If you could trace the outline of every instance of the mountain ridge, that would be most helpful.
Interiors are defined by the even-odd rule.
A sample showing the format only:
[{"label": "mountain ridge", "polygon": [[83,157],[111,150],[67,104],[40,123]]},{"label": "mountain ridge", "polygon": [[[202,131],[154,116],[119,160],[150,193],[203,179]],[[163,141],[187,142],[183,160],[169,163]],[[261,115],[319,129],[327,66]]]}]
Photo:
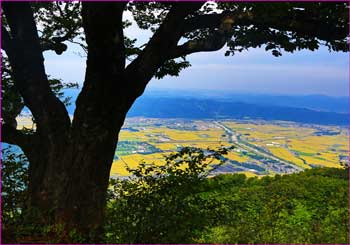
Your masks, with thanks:
[{"label": "mountain ridge", "polygon": [[205,99],[201,99],[183,98],[179,99],[175,98],[160,98],[140,97],[135,103],[127,115],[127,116],[132,117],[141,116],[145,117],[166,118],[178,118],[201,119],[249,119],[279,120],[328,125],[348,125],[349,121],[349,114],[332,112],[317,111],[304,108],[300,108],[280,106],[259,105],[240,102],[228,102]]}]

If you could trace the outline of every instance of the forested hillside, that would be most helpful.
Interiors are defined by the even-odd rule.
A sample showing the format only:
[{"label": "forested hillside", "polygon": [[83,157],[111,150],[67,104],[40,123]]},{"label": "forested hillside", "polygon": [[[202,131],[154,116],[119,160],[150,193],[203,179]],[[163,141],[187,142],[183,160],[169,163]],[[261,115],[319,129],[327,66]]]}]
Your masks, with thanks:
[{"label": "forested hillside", "polygon": [[[131,192],[120,200],[110,203],[107,225],[108,241],[116,243],[136,243],[140,242],[153,243],[157,242],[166,243],[238,243],[242,244],[253,243],[304,243],[308,244],[317,243],[349,243],[348,236],[349,227],[348,202],[348,171],[343,169],[322,168],[305,171],[301,173],[281,176],[257,178],[247,178],[244,174],[222,175],[203,180],[196,186],[191,185],[191,181],[170,188],[165,185],[160,189],[158,184],[150,184],[152,191],[145,191],[142,196],[139,192]],[[130,187],[124,186],[124,191],[130,191]]]}]

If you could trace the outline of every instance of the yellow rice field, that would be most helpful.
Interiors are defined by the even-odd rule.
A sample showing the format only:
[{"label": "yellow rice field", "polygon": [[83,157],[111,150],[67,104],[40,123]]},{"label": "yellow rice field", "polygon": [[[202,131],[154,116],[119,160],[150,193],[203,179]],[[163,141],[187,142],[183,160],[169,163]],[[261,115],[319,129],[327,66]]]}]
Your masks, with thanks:
[{"label": "yellow rice field", "polygon": [[[340,157],[348,156],[348,138],[346,129],[338,127],[314,125],[304,125],[289,122],[243,121],[232,121],[227,120],[219,122],[233,131],[240,139],[265,151],[280,159],[305,169],[315,166],[340,167]],[[136,122],[137,132],[121,131],[119,141],[126,140],[147,142],[163,152],[150,154],[134,154],[119,156],[121,158],[113,163],[111,171],[111,175],[127,175],[126,164],[131,168],[135,167],[143,160],[147,162],[152,162],[156,164],[165,164],[164,155],[175,151],[180,147],[188,146],[202,148],[216,148],[222,146],[232,146],[229,136],[225,130],[211,121],[204,121],[196,120],[190,122],[194,129],[192,130],[187,128],[184,130],[180,127],[186,125],[183,123],[179,123],[179,129],[174,125],[170,128],[165,125],[155,126],[152,123],[158,122],[158,119],[142,119],[142,126],[138,127]],[[242,154],[241,149],[234,149],[225,156],[226,158],[240,163],[253,162],[259,165],[259,161],[246,154]],[[326,132],[330,131],[338,133],[333,135],[316,135],[317,131]],[[243,171],[248,176],[255,176],[255,172]],[[272,171],[267,174],[274,174]]]}]

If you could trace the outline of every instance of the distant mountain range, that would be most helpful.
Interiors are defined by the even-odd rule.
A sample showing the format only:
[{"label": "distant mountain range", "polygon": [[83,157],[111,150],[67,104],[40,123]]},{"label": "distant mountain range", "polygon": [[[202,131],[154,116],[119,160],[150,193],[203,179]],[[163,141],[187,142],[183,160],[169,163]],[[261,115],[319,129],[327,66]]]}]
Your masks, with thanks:
[{"label": "distant mountain range", "polygon": [[[127,115],[130,117],[135,116],[167,118],[211,119],[220,118],[245,119],[243,118],[270,120],[280,120],[328,125],[349,125],[349,119],[348,108],[349,104],[348,97],[332,97],[320,95],[293,96],[291,95],[270,95],[242,94],[226,92],[203,91],[152,90],[147,92],[137,100]],[[73,102],[78,94],[77,90],[69,90],[66,94],[72,97]],[[69,114],[73,114],[75,105],[73,104],[68,107]]]},{"label": "distant mountain range", "polygon": [[232,92],[203,90],[171,90],[155,89],[148,91],[147,90],[144,96],[155,98],[185,98],[208,99],[231,102],[242,102],[251,104],[294,107],[301,108],[305,108],[314,110],[344,113],[349,113],[349,97],[344,96],[338,97],[319,95],[287,95],[265,94],[234,93]]},{"label": "distant mountain range", "polygon": [[302,108],[275,106],[250,104],[239,102],[229,102],[204,99],[180,98],[160,98],[140,97],[135,103],[127,115],[130,117],[137,116],[161,118],[178,118],[201,119],[254,119],[291,121],[303,123],[309,123],[329,125],[349,125],[349,114],[342,113],[318,111]]}]

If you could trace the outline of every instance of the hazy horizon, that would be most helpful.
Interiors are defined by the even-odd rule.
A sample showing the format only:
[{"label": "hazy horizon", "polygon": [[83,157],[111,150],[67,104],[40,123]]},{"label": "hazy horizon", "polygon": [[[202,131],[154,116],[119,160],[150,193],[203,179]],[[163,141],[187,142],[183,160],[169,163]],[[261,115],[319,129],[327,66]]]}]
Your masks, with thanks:
[{"label": "hazy horizon", "polygon": [[[349,94],[343,95],[330,95],[318,93],[303,93],[293,94],[285,92],[278,93],[258,91],[245,91],[221,89],[220,88],[216,89],[192,88],[170,88],[172,89],[167,88],[157,87],[147,87],[144,92],[141,96],[152,96],[156,93],[162,93],[164,96],[168,94],[176,95],[180,96],[186,96],[190,94],[196,95],[211,96],[215,97],[219,96],[238,95],[261,96],[265,96],[288,97],[310,97],[314,96],[336,98],[349,98],[349,103],[350,101]],[[68,90],[73,91],[74,94],[80,93],[83,84],[79,84],[79,89],[72,88],[63,90],[67,91]]]},{"label": "hazy horizon", "polygon": [[221,89],[219,88],[214,90],[210,89],[192,88],[185,89],[179,88],[171,88],[171,89],[159,87],[150,87],[148,88],[147,88],[142,96],[147,95],[149,95],[155,92],[162,92],[179,93],[179,95],[183,94],[184,92],[191,93],[199,93],[197,94],[206,93],[210,93],[214,95],[230,95],[228,94],[237,95],[248,95],[255,96],[253,95],[262,96],[286,96],[290,97],[315,96],[320,96],[336,98],[342,98],[346,97],[347,98],[349,97],[349,93],[344,95],[330,95],[318,93],[300,93],[276,92],[275,93],[271,92],[255,91],[233,90]]}]

